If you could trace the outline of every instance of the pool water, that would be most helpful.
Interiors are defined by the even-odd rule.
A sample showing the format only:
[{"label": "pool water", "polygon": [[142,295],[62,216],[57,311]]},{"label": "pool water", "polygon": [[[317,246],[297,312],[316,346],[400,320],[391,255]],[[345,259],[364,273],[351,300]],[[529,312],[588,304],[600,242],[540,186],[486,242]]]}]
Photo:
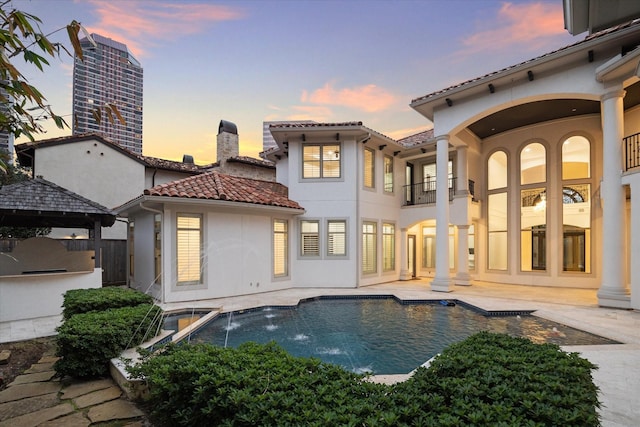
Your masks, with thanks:
[{"label": "pool water", "polygon": [[443,306],[436,301],[431,303],[402,304],[393,299],[322,299],[299,303],[298,307],[284,308],[264,308],[237,314],[225,315],[215,319],[191,336],[190,342],[206,342],[221,346],[235,347],[246,341],[265,343],[273,340],[295,356],[315,357],[327,362],[340,365],[349,370],[360,373],[389,374],[408,373],[453,343],[458,342],[481,330],[527,337],[537,343],[551,342],[561,345],[610,344],[614,341],[530,315],[510,316],[486,316],[457,304],[453,306]]}]

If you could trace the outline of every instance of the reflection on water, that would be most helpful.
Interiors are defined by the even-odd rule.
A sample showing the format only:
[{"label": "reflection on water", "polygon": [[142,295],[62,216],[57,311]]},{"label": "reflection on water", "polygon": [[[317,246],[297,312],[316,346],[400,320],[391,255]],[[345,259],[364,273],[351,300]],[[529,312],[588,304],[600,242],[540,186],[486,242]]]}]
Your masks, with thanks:
[{"label": "reflection on water", "polygon": [[561,345],[611,344],[613,341],[530,315],[487,317],[459,305],[445,306],[438,304],[400,304],[392,299],[326,299],[301,303],[297,308],[270,309],[268,319],[262,309],[233,315],[230,325],[227,315],[219,317],[191,336],[191,342],[209,342],[222,347],[227,339],[227,345],[234,347],[245,341],[268,342],[274,340],[293,355],[317,357],[324,361],[340,365],[355,372],[371,372],[377,374],[407,373],[437,354],[450,344],[460,341],[476,332],[483,330],[527,337],[536,343],[550,342]]}]

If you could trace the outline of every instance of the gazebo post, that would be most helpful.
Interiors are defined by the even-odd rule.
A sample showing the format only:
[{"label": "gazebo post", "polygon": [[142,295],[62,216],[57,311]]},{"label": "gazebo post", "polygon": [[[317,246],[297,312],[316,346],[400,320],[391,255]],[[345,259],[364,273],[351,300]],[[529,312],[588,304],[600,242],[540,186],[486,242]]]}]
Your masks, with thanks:
[{"label": "gazebo post", "polygon": [[101,268],[101,221],[97,219],[94,223],[94,241],[95,263],[95,268]]}]

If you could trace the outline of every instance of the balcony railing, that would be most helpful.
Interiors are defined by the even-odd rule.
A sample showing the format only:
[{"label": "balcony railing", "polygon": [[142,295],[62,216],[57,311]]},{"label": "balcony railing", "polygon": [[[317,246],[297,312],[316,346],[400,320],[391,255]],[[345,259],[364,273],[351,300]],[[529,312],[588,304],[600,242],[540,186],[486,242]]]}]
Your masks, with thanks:
[{"label": "balcony railing", "polygon": [[[403,189],[405,196],[403,206],[407,206],[427,204],[436,204],[436,183],[435,179],[431,179],[431,180],[420,183],[409,185],[405,185]],[[448,178],[449,201],[453,200],[456,190],[456,185],[457,177]],[[468,184],[468,189],[474,201],[475,199],[475,182],[469,179]]]},{"label": "balcony railing", "polygon": [[626,137],[623,139],[625,150],[625,171],[631,169],[635,168],[640,167],[640,133],[636,133],[636,134]]}]

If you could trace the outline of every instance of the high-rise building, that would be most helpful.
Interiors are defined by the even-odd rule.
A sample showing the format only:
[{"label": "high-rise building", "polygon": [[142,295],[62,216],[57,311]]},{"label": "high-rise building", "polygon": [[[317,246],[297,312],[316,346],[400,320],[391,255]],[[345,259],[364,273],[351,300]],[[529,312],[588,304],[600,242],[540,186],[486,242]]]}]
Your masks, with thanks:
[{"label": "high-rise building", "polygon": [[[138,154],[142,154],[143,82],[143,69],[124,44],[96,34],[80,39],[84,57],[84,61],[76,56],[74,63],[73,82],[73,134],[96,133],[105,137]],[[114,113],[110,116],[104,105],[114,104],[126,123],[122,124]],[[95,111],[100,111],[100,118],[96,120]]]},{"label": "high-rise building", "polygon": [[[14,149],[14,135],[7,129],[8,125],[0,126],[0,151],[8,156],[8,158],[4,160],[10,164],[12,164],[14,155],[13,151]],[[0,111],[8,120],[13,103],[13,99],[3,87],[0,87]]]}]

